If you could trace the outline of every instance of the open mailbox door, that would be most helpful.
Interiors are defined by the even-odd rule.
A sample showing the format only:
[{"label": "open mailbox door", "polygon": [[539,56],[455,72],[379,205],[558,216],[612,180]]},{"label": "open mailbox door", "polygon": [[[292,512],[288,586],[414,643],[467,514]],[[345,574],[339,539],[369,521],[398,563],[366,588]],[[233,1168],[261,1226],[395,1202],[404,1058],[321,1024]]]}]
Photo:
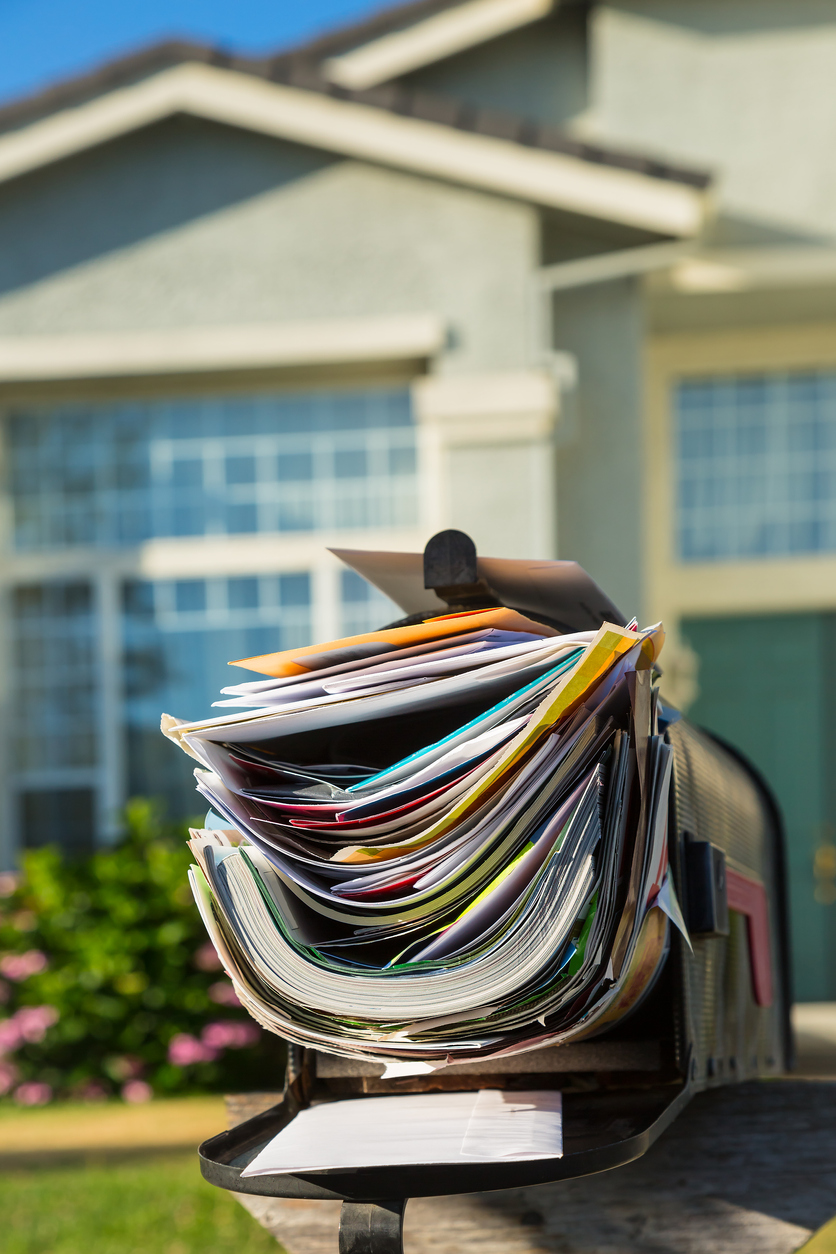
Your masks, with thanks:
[{"label": "open mailbox door", "polygon": [[[391,832],[419,846],[409,854],[407,887],[450,874],[450,847],[474,854],[453,868],[463,895],[427,918],[398,904],[398,926],[384,913],[363,969],[334,984],[352,950],[336,923],[310,939],[322,893],[295,896],[299,934],[309,929],[310,994],[305,1012],[282,1006],[291,1040],[285,1094],[277,1106],[200,1146],[201,1169],[208,1181],[233,1191],[271,1196],[345,1200],[341,1250],[399,1251],[406,1198],[522,1186],[599,1172],[640,1157],[700,1088],[786,1071],[790,1052],[787,935],[781,819],[766,785],[741,757],[664,706],[655,683],[658,634],[637,632],[575,563],[519,563],[477,558],[470,539],[454,532],[434,537],[424,555],[338,553],[403,607],[406,619],[354,642],[351,659],[335,663],[325,648],[309,666],[337,677],[364,674],[383,710],[403,675],[425,695],[454,689],[463,649],[410,643],[411,671],[392,644],[392,633],[461,618],[472,623],[512,610],[528,624],[510,647],[501,636],[485,636],[499,660],[465,672],[485,696],[466,725],[482,736],[484,712],[517,700],[519,676],[533,688],[533,704],[519,706],[506,741],[485,739],[485,758],[455,759],[444,777],[407,775],[408,795],[389,782],[401,806],[393,820],[376,799],[357,808],[369,786],[330,777],[329,805],[347,807],[326,825],[306,812],[289,833],[326,834],[365,821],[365,844],[342,845],[325,866],[355,868],[337,892],[369,895],[369,866],[381,901],[413,901],[389,871]],[[204,832],[200,864],[208,874],[203,916],[245,1003],[265,1024],[273,1002],[258,1002],[246,968],[247,933],[229,916],[244,900],[233,874],[237,859],[257,858],[231,849],[216,857]],[[290,849],[268,844],[251,805],[255,790],[216,785],[202,787],[218,813],[263,851],[263,894],[270,864],[289,884]],[[386,1151],[393,1110],[464,1119],[468,1135],[450,1152],[422,1148],[421,1135]],[[417,736],[456,746],[464,706],[440,703],[429,710],[410,695]],[[207,732],[178,727],[187,749],[215,766],[230,748],[230,725]],[[476,1009],[416,1017],[413,990],[443,989]],[[317,1128],[357,1127],[360,1158],[295,1134]],[[530,1129],[531,1144],[472,1139],[477,1124],[497,1135],[499,1108]],[[374,737],[375,720],[356,712],[339,733],[340,751]],[[515,670],[505,687],[491,688],[490,669],[510,665],[547,657],[548,670]],[[248,741],[240,763],[278,761],[275,740]],[[464,978],[492,980],[490,1005],[461,999]],[[387,1029],[364,1010],[381,991],[392,998]],[[342,1014],[322,1010],[333,988],[358,990]],[[449,843],[445,862],[431,862],[433,822]],[[525,798],[498,827],[487,822],[511,796]],[[503,945],[517,958],[519,989],[511,986]],[[445,822],[459,807],[468,826],[462,838]],[[547,962],[535,937],[560,937]],[[397,772],[421,754],[415,750],[381,772]],[[270,1159],[271,1146],[290,1145],[293,1130],[291,1157]],[[490,784],[461,810],[481,777]],[[480,823],[489,823],[491,838],[479,844]],[[511,781],[499,767],[521,761]],[[282,771],[288,771],[288,739],[282,741]],[[464,760],[466,789],[454,792]],[[615,660],[601,663],[604,638]],[[526,801],[519,779],[534,780]],[[294,770],[316,774],[300,757]],[[517,833],[505,846],[496,831]],[[412,1105],[379,1101],[410,1096]],[[276,925],[287,926],[274,899]]]}]

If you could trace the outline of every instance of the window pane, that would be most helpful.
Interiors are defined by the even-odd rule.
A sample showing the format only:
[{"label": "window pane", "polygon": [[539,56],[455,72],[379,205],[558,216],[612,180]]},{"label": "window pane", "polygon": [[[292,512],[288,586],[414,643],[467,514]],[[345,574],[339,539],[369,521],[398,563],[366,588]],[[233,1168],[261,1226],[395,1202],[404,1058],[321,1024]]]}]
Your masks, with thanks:
[{"label": "window pane", "polygon": [[308,480],[313,478],[313,459],[311,454],[306,452],[280,454],[278,458],[277,470],[278,480],[283,481]]},{"label": "window pane", "polygon": [[175,603],[177,611],[186,613],[203,611],[206,607],[206,586],[204,580],[183,580],[175,582]]},{"label": "window pane", "polygon": [[364,450],[337,450],[334,459],[335,475],[339,478],[354,478],[366,476],[366,454]]},{"label": "window pane", "polygon": [[256,481],[256,465],[255,458],[251,456],[234,456],[226,458],[226,484],[250,484]]},{"label": "window pane", "polygon": [[186,487],[201,486],[203,481],[203,468],[202,461],[196,458],[178,458],[172,462],[172,481],[176,487]]},{"label": "window pane", "polygon": [[248,609],[257,607],[259,603],[259,580],[255,577],[229,579],[227,583],[228,593],[228,605],[230,609]]},{"label": "window pane", "polygon": [[683,381],[676,388],[675,409],[678,480],[677,524],[679,557],[690,562],[836,550],[836,375],[824,372],[730,377]]},{"label": "window pane", "polygon": [[298,606],[309,606],[311,601],[310,584],[310,576],[306,573],[279,576],[279,596],[280,604],[285,607]]}]

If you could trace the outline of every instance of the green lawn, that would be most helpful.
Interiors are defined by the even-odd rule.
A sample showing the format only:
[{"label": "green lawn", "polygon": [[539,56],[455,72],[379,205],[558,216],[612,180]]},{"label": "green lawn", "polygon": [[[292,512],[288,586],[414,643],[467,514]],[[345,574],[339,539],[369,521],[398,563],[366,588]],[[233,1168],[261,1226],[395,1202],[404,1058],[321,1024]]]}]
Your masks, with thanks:
[{"label": "green lawn", "polygon": [[42,1167],[4,1172],[0,1179],[0,1208],[3,1254],[247,1254],[278,1253],[280,1247],[231,1196],[201,1180],[195,1155],[178,1153],[104,1164]]}]

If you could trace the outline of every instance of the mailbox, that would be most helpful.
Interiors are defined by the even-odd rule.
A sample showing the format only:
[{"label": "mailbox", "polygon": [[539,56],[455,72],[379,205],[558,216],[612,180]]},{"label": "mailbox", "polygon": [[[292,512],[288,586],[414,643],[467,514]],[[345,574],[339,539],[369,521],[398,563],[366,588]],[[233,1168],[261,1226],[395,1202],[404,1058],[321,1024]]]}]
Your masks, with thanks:
[{"label": "mailbox", "polygon": [[[780,814],[767,784],[739,752],[671,711],[664,735],[673,752],[668,827],[670,868],[687,927],[688,939],[671,926],[668,951],[656,977],[635,1008],[588,1039],[494,1059],[449,1066],[432,1074],[386,1080],[381,1065],[290,1045],[285,1092],[277,1106],[200,1146],[201,1169],[208,1181],[238,1192],[285,1197],[344,1200],[340,1250],[381,1254],[401,1249],[402,1217],[407,1198],[529,1185],[595,1173],[627,1163],[643,1154],[697,1092],[709,1087],[780,1074],[791,1066],[789,963],[783,839]],[[559,1089],[563,1096],[563,1156],[545,1159],[321,1171],[243,1178],[241,1173],[263,1146],[311,1103],[384,1094],[483,1089]],[[444,533],[429,544],[425,562],[426,582],[450,607],[499,603],[489,581],[480,578],[472,545],[461,533]],[[617,613],[611,603],[595,608],[564,603],[554,607],[553,622]],[[521,606],[548,621],[548,606]]]}]

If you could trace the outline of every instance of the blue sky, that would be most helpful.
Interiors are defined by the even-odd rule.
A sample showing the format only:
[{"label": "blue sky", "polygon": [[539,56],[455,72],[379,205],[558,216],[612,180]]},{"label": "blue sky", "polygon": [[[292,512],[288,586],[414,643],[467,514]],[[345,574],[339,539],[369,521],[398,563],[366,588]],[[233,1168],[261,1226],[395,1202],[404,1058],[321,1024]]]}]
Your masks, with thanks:
[{"label": "blue sky", "polygon": [[356,20],[388,5],[382,0],[213,0],[71,0],[0,0],[0,100],[5,102],[96,66],[101,62],[164,38],[189,37],[243,52],[264,52],[311,37],[333,26]]}]

